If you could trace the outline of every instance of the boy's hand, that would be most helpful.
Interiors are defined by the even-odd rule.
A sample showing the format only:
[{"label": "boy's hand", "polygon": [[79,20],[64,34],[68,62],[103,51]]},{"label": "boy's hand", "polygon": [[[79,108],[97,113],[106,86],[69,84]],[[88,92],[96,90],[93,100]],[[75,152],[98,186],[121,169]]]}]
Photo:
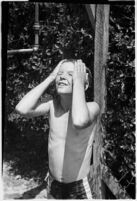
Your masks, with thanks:
[{"label": "boy's hand", "polygon": [[62,64],[66,59],[62,60],[58,63],[58,64],[50,75],[53,79],[54,81],[56,77],[60,67]]},{"label": "boy's hand", "polygon": [[82,60],[77,60],[75,63],[74,67],[73,80],[74,85],[76,81],[77,83],[77,81],[84,86],[86,82],[86,74],[87,76],[86,71],[86,67],[84,63],[83,64]]}]

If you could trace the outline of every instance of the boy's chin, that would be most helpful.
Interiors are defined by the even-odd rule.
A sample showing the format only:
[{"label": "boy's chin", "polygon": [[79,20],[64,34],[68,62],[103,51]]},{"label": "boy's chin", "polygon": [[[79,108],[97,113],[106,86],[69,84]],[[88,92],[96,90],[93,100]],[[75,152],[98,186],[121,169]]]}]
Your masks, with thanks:
[{"label": "boy's chin", "polygon": [[57,90],[57,94],[60,95],[71,95],[73,93],[70,91]]}]

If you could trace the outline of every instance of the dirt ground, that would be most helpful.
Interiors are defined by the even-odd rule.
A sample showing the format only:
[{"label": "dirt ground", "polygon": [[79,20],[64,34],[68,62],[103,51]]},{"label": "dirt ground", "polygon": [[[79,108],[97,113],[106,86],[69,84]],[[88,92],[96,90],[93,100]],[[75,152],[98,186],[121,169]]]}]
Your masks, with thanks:
[{"label": "dirt ground", "polygon": [[3,199],[43,199],[47,198],[46,183],[45,181],[41,182],[39,182],[35,179],[31,178],[32,179],[22,178],[21,175],[14,175],[14,174],[11,170],[11,166],[10,162],[4,162],[3,165],[3,178],[2,176],[3,184]]}]

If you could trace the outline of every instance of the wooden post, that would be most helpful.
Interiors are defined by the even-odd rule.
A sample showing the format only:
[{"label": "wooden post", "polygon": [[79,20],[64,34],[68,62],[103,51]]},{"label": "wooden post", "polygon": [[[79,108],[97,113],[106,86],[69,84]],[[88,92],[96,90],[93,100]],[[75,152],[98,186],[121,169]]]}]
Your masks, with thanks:
[{"label": "wooden post", "polygon": [[109,29],[108,31],[109,23],[109,5],[97,4],[86,4],[86,9],[90,19],[92,28],[94,32],[94,100],[99,104],[101,112],[100,113],[97,124],[97,129],[94,140],[93,149],[93,165],[91,166],[91,170],[90,174],[92,179],[91,180],[92,190],[94,198],[100,199],[105,198],[105,191],[103,187],[102,176],[102,169],[101,160],[102,140],[102,136],[103,132],[101,124],[101,119],[102,115],[105,111],[106,107],[106,92],[105,73],[105,69],[107,57],[108,47]]},{"label": "wooden post", "polygon": [[109,5],[97,4],[96,9],[96,20],[95,27],[94,54],[94,100],[99,104],[100,108],[100,115],[98,119],[97,125],[97,129],[94,140],[93,161],[93,180],[95,183],[94,187],[94,191],[96,194],[96,198],[99,199],[105,198],[103,186],[101,181],[102,179],[102,168],[101,161],[102,141],[102,136],[103,132],[101,124],[101,119],[102,115],[105,111],[106,107],[106,93],[105,72],[107,56],[108,48],[109,28]]},{"label": "wooden post", "polygon": [[91,174],[91,187],[93,195],[93,198],[100,199],[131,199],[129,195],[127,193],[122,187],[117,180],[111,173],[111,172],[108,167],[103,164],[101,164],[101,159],[102,145],[103,147],[102,140],[102,135],[103,135],[105,131],[103,131],[101,123],[101,118],[106,109],[106,86],[105,79],[106,81],[105,75],[107,56],[108,49],[109,27],[109,5],[100,5],[90,4],[92,5],[87,4],[86,7],[91,23],[92,29],[94,32],[94,100],[99,104],[101,111],[98,120],[97,124],[98,124],[94,140],[93,151],[93,164],[91,167],[90,176]]},{"label": "wooden post", "polygon": [[85,6],[90,20],[93,31],[95,32],[95,22],[96,8],[96,4],[86,4]]}]

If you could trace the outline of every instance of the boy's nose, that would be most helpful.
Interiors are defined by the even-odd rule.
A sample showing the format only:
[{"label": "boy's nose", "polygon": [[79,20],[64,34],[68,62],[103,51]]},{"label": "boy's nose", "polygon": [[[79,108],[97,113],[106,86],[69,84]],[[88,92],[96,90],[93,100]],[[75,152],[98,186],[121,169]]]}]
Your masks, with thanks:
[{"label": "boy's nose", "polygon": [[61,80],[66,79],[66,76],[64,74],[60,76],[60,78]]}]

